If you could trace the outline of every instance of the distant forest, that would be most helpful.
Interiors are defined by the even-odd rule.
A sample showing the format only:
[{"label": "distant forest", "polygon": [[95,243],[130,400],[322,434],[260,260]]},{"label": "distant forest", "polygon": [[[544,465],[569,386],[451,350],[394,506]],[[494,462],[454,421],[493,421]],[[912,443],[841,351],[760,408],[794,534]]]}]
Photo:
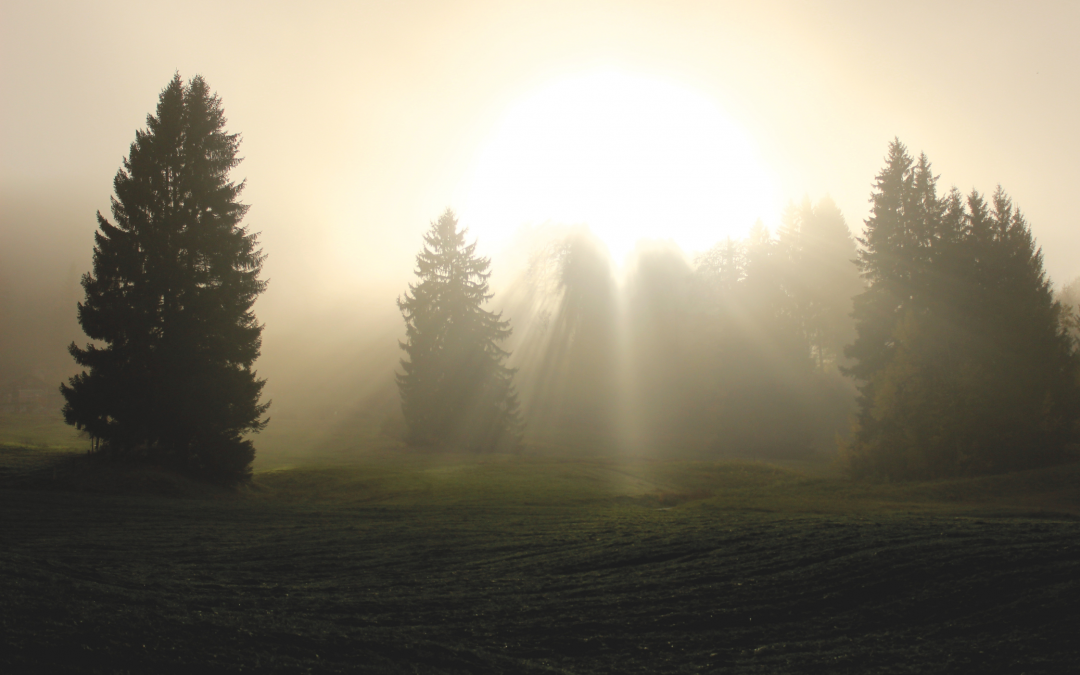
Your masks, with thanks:
[{"label": "distant forest", "polygon": [[603,246],[582,229],[543,248],[503,305],[523,337],[514,344],[512,362],[519,366],[523,408],[535,435],[557,443],[560,434],[638,448],[677,449],[703,454],[793,457],[835,448],[835,434],[848,423],[854,391],[840,369],[846,362],[843,349],[854,338],[850,299],[864,288],[854,263],[857,248],[837,207],[828,199],[789,207],[775,237],[759,222],[745,240],[725,239],[690,263],[674,245],[658,244],[641,248],[620,289]]}]

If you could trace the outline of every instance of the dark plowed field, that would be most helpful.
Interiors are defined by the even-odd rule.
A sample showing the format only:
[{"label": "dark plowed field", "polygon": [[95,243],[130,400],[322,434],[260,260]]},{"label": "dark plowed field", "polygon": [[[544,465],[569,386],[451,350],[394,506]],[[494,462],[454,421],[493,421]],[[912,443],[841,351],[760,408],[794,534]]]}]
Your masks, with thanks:
[{"label": "dark plowed field", "polygon": [[189,500],[6,489],[0,494],[0,671],[134,673],[333,672],[679,673],[686,672],[955,672],[1061,673],[1080,665],[1080,524],[1066,520],[891,513],[815,515],[738,510],[702,503],[662,509],[638,499],[536,506],[300,504],[261,499]]}]

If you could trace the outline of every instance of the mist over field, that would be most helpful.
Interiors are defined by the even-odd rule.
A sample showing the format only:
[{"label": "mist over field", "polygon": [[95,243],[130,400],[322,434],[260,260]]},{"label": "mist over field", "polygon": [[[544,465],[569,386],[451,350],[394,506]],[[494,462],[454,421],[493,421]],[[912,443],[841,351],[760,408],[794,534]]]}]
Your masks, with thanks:
[{"label": "mist over field", "polygon": [[1080,237],[1072,186],[1080,183],[1075,113],[1080,105],[1080,5],[1071,3],[615,2],[189,2],[183,5],[17,1],[0,6],[0,672],[771,672],[1066,672],[1080,657]]},{"label": "mist over field", "polygon": [[[108,212],[113,173],[165,80],[176,69],[186,76],[202,73],[223,97],[230,129],[243,134],[243,162],[235,175],[249,182],[242,199],[253,206],[246,223],[261,235],[269,287],[256,306],[267,333],[258,368],[280,413],[296,406],[347,407],[353,394],[328,382],[338,377],[366,383],[373,352],[385,347],[389,360],[402,327],[393,304],[408,283],[423,229],[447,206],[456,208],[492,262],[496,307],[523,271],[521,257],[501,256],[521,224],[549,219],[574,227],[605,212],[645,213],[653,222],[647,238],[680,241],[687,259],[729,236],[742,238],[758,216],[775,232],[785,201],[832,196],[856,236],[868,212],[867,194],[888,140],[896,136],[932,157],[948,184],[989,190],[1001,183],[1026,211],[1058,289],[1080,274],[1071,254],[1078,244],[1067,195],[1075,139],[1065,111],[1074,109],[1075,54],[1066,33],[1076,19],[1074,8],[1044,5],[1028,14],[993,2],[973,13],[942,7],[931,27],[920,19],[931,7],[811,10],[783,3],[707,10],[635,2],[616,10],[599,2],[573,23],[561,19],[569,4],[538,10],[477,2],[458,8],[375,15],[330,4],[313,13],[271,4],[254,20],[243,4],[222,10],[222,24],[195,31],[182,22],[151,38],[121,3],[97,14],[68,5],[41,21],[30,4],[10,3],[5,10],[3,136],[0,224],[0,309],[3,313],[0,378],[39,372],[52,386],[76,370],[62,348],[83,336],[73,320],[78,278],[89,269],[95,211]],[[528,107],[558,110],[554,84],[598,69],[643,75],[646,81],[675,83],[659,92],[698,114],[710,104],[742,132],[771,179],[773,201],[721,218],[746,191],[725,192],[723,169],[703,165],[696,174],[710,179],[674,196],[613,192],[579,173],[602,202],[581,211],[573,201],[517,211],[485,206],[483,158],[542,150],[498,133],[500,123],[529,133]],[[267,54],[260,37],[285,32],[293,43],[322,45]],[[122,38],[141,44],[142,60],[92,47]],[[567,165],[528,174],[504,164],[500,171],[525,183],[570,170]],[[873,36],[885,26],[917,48],[898,50]],[[696,194],[712,205],[701,218],[685,208],[686,194]],[[619,268],[635,242],[606,242]],[[1014,94],[984,106],[985,93],[1005,83]],[[620,178],[635,186],[652,174],[627,172],[623,159]],[[595,149],[621,152],[617,129]],[[582,125],[561,133],[595,134],[584,112]],[[634,93],[607,92],[607,99],[635,102]],[[286,81],[301,82],[284,97],[275,95]],[[68,113],[68,100],[85,101],[79,114]],[[693,158],[672,152],[652,162]],[[593,222],[593,233],[620,226]],[[697,228],[691,236],[678,231],[690,221]],[[98,51],[99,62],[76,56]],[[97,26],[92,42],[83,25]]]}]

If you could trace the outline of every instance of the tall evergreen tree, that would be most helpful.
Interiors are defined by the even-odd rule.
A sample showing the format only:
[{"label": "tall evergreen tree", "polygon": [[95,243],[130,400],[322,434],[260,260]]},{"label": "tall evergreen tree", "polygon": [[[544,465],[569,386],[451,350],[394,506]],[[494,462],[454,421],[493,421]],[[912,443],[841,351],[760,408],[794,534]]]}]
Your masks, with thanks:
[{"label": "tall evergreen tree", "polygon": [[855,302],[857,337],[847,352],[856,361],[849,371],[860,381],[860,412],[850,456],[855,472],[901,478],[922,478],[1012,470],[1061,461],[1077,435],[1080,410],[1077,357],[1062,306],[1054,300],[1039,251],[1024,218],[999,187],[989,203],[976,191],[964,200],[955,189],[943,198],[936,196],[936,180],[924,155],[915,163],[899,141],[892,142],[885,168],[878,176],[859,260],[868,288]]},{"label": "tall evergreen tree", "polygon": [[512,382],[514,371],[504,364],[508,353],[498,345],[511,335],[509,321],[482,307],[492,297],[488,284],[490,260],[476,255],[476,243],[466,244],[466,229],[460,228],[452,211],[448,209],[424,236],[424,246],[417,258],[417,280],[397,302],[406,322],[406,340],[401,345],[408,358],[401,361],[403,371],[397,377],[410,444],[439,445],[483,450],[515,448],[520,442],[524,427]]},{"label": "tall evergreen tree", "polygon": [[90,434],[97,448],[109,457],[136,456],[213,478],[231,480],[249,475],[255,447],[242,435],[261,430],[267,422],[261,419],[269,405],[258,402],[264,383],[251,368],[260,351],[262,329],[251,308],[266,284],[258,278],[264,257],[257,245],[257,236],[240,224],[248,208],[238,200],[245,183],[230,182],[228,173],[238,165],[239,135],[227,133],[220,99],[198,75],[185,85],[177,74],[161,93],[155,115],[149,115],[114,180],[111,223],[98,212],[92,272],[82,277],[86,300],[78,305],[78,318],[87,336],[102,343],[68,347],[77,363],[87,369],[62,385],[65,421]]}]

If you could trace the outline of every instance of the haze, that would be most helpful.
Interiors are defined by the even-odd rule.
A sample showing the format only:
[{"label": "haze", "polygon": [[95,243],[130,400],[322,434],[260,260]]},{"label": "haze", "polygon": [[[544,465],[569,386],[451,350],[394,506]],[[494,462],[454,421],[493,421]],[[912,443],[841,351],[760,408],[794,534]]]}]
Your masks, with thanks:
[{"label": "haze", "polygon": [[393,302],[409,282],[422,233],[447,206],[456,208],[493,262],[496,299],[508,307],[538,225],[587,226],[620,268],[640,239],[670,241],[686,259],[729,237],[743,237],[757,218],[774,231],[787,200],[832,198],[856,236],[868,211],[869,187],[894,136],[930,156],[947,185],[988,190],[1001,183],[1024,211],[1044,252],[1047,270],[1058,287],[1080,275],[1072,187],[1080,182],[1080,143],[1074,130],[1080,72],[1080,8],[1070,3],[959,3],[955,4],[575,2],[523,6],[509,3],[186,3],[182,13],[167,5],[5,2],[0,31],[0,379],[28,371],[57,382],[75,369],[63,347],[82,337],[75,319],[79,275],[89,270],[96,211],[108,212],[113,175],[171,75],[203,75],[222,98],[231,131],[242,133],[244,162],[233,176],[247,179],[248,226],[261,233],[270,287],[255,309],[267,328],[259,369],[278,415],[307,408],[345,410],[371,398],[390,402],[401,320]]}]

